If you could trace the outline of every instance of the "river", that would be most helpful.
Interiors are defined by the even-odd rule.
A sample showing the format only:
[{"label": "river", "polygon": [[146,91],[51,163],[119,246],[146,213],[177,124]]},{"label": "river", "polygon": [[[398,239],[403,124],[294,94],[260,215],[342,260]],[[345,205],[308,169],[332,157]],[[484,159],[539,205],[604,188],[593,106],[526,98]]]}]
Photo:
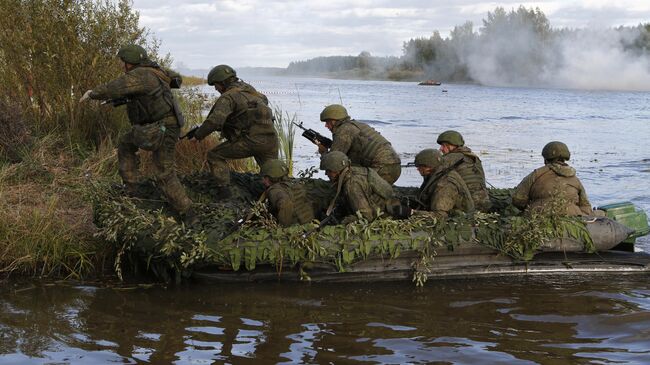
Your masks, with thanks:
[{"label": "river", "polygon": [[[47,364],[144,363],[160,364],[263,363],[327,363],[556,364],[650,364],[650,275],[564,275],[460,280],[429,280],[422,289],[409,282],[342,285],[279,283],[235,285],[201,285],[191,282],[180,286],[81,285],[13,282],[0,287],[0,364]],[[512,187],[543,162],[539,152],[549,140],[566,141],[572,153],[571,164],[576,168],[594,206],[627,200],[650,212],[650,150],[645,139],[650,135],[650,93],[483,87],[471,85],[418,86],[414,83],[267,77],[244,77],[286,112],[294,113],[306,126],[327,134],[318,116],[324,105],[343,102],[354,119],[368,121],[391,141],[405,163],[423,148],[436,148],[436,136],[447,128],[461,131],[468,146],[481,156],[489,183],[497,187]],[[295,160],[297,170],[319,164],[315,146],[296,135]],[[421,179],[415,170],[406,170],[397,185],[419,185]],[[637,246],[650,251],[650,240],[646,236]]]}]

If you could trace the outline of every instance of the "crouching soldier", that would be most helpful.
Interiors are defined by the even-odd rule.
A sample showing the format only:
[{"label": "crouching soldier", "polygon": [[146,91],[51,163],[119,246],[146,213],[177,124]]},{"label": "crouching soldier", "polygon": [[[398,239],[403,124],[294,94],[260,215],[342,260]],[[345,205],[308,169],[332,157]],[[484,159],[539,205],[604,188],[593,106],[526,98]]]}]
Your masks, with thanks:
[{"label": "crouching soldier", "polygon": [[540,209],[548,204],[554,199],[563,199],[565,206],[566,215],[570,216],[589,215],[593,214],[592,208],[584,188],[577,176],[575,170],[565,162],[570,159],[570,152],[565,143],[554,141],[545,145],[542,151],[545,166],[536,169],[522,180],[516,188],[512,198],[513,205],[521,209],[531,210]]},{"label": "crouching soldier", "polygon": [[319,144],[319,153],[324,154],[330,151],[339,151],[347,155],[353,166],[371,167],[376,170],[379,175],[391,185],[399,178],[401,171],[401,160],[388,140],[373,128],[366,124],[351,119],[343,105],[334,104],[326,107],[320,114],[320,118],[332,133],[333,137],[332,144],[329,150],[324,146]]},{"label": "crouching soldier", "polygon": [[273,159],[266,162],[261,168],[260,174],[263,178],[263,183],[266,188],[265,194],[269,205],[270,211],[277,220],[279,224],[286,227],[291,225],[308,223],[315,219],[315,208],[308,196],[306,186],[297,181],[289,179],[288,174],[288,169],[285,163],[277,159]]},{"label": "crouching soldier", "polygon": [[137,187],[139,158],[136,153],[141,149],[152,152],[154,174],[159,186],[172,207],[190,224],[195,222],[196,218],[191,207],[191,201],[188,197],[174,170],[175,148],[183,122],[182,114],[171,92],[170,87],[180,87],[180,75],[163,69],[155,63],[149,60],[146,51],[138,45],[126,45],[119,50],[118,56],[124,63],[125,74],[113,80],[86,92],[79,101],[90,99],[120,101],[126,103],[127,112],[132,128],[122,136],[118,144],[118,153],[119,173],[128,191],[134,193]]},{"label": "crouching soldier", "polygon": [[[445,218],[451,214],[460,212],[471,213],[474,211],[474,204],[469,189],[459,174],[452,168],[443,165],[441,152],[433,149],[425,149],[418,153],[415,158],[415,165],[418,171],[424,180],[418,191],[416,199],[420,206],[416,209],[427,211],[427,214],[431,215],[437,218]],[[417,210],[414,214],[419,214]]]},{"label": "crouching soldier", "polygon": [[453,130],[449,130],[440,134],[437,139],[437,142],[440,146],[440,150],[444,156],[442,160],[445,167],[453,167],[462,178],[471,193],[473,201],[477,210],[487,212],[491,208],[491,203],[486,185],[485,175],[480,158],[467,147],[462,136],[459,132]]},{"label": "crouching soldier", "polygon": [[386,201],[392,197],[393,193],[391,185],[378,175],[374,168],[351,166],[350,159],[341,151],[332,151],[321,157],[320,169],[324,170],[331,182],[336,185],[336,194],[329,207],[327,215],[330,214],[338,198],[342,199],[341,205],[349,214],[341,222],[345,224],[357,221],[357,211],[367,220],[372,221],[385,210]]}]

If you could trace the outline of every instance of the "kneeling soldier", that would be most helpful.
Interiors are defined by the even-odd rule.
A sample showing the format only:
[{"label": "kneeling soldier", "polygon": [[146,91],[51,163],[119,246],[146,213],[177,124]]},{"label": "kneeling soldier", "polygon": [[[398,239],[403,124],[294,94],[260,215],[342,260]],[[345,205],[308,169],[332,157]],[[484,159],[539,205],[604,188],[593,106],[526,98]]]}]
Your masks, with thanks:
[{"label": "kneeling soldier", "polygon": [[315,217],[314,206],[309,200],[306,187],[297,181],[289,179],[288,174],[288,169],[285,163],[276,159],[271,159],[263,164],[261,168],[260,174],[263,178],[263,183],[267,189],[265,193],[269,205],[270,211],[277,220],[280,225],[287,226],[298,224],[304,224],[312,221]]},{"label": "kneeling soldier", "polygon": [[445,218],[453,212],[461,212],[470,213],[474,211],[474,204],[469,189],[459,174],[451,168],[443,165],[441,152],[433,149],[425,149],[417,154],[415,158],[415,164],[418,171],[424,179],[423,183],[418,191],[417,198],[420,205],[419,209],[425,210],[435,217],[440,218]]},{"label": "kneeling soldier", "polygon": [[521,209],[538,209],[551,202],[554,197],[558,196],[565,201],[565,209],[566,215],[573,216],[593,214],[592,208],[584,188],[577,176],[575,170],[565,162],[570,159],[570,152],[567,146],[561,142],[555,141],[547,144],[542,150],[545,166],[537,169],[524,178],[516,188],[512,198],[513,205]]},{"label": "kneeling soldier", "polygon": [[345,224],[353,222],[357,220],[356,212],[360,212],[363,217],[370,221],[378,217],[377,213],[385,211],[386,201],[392,197],[393,193],[391,185],[378,175],[374,168],[351,166],[350,160],[343,152],[337,151],[326,153],[321,159],[320,169],[325,171],[331,182],[337,185],[336,194],[329,207],[327,216],[331,212],[338,197],[341,196],[344,201],[343,205],[350,214],[343,219],[342,223]]}]

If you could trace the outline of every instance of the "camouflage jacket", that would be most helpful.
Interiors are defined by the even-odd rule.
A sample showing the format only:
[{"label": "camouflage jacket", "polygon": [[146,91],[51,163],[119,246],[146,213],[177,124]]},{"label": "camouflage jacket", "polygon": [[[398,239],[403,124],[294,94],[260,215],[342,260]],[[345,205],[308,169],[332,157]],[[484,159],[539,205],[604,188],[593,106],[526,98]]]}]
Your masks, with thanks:
[{"label": "camouflage jacket", "polygon": [[169,70],[164,70],[156,66],[137,66],[119,77],[107,83],[94,88],[89,96],[93,99],[106,100],[127,99],[127,114],[132,125],[140,125],[152,123],[167,117],[176,117],[178,125],[182,124],[182,117],[180,113],[180,109],[176,109],[178,116],[177,118],[175,112],[176,103],[171,92],[170,84],[172,77],[177,77],[177,74]]},{"label": "camouflage jacket", "polygon": [[563,163],[550,163],[542,167],[537,169],[524,178],[516,188],[512,198],[513,205],[521,209],[532,209],[539,208],[546,205],[555,198],[560,198],[564,200],[566,208],[566,214],[570,216],[583,215],[588,215],[592,214],[592,209],[585,190],[579,179],[577,178],[575,169]]},{"label": "camouflage jacket", "polygon": [[347,223],[356,220],[356,212],[360,212],[362,216],[369,220],[374,220],[377,216],[377,210],[381,211],[385,211],[386,200],[392,197],[392,186],[379,176],[375,170],[370,168],[352,166],[348,170],[344,170],[342,174],[339,178],[344,180],[342,182],[341,195],[345,201],[345,205],[350,215],[343,220]]},{"label": "camouflage jacket", "polygon": [[305,186],[296,181],[291,181],[287,179],[275,183],[268,188],[266,192],[270,211],[276,218],[281,226],[288,226],[296,224],[304,224],[310,222],[315,219],[314,204],[309,200]]},{"label": "camouflage jacket", "polygon": [[471,193],[476,209],[482,211],[488,211],[491,205],[485,179],[485,175],[480,158],[467,147],[461,146],[443,156],[442,160],[444,169],[455,165],[454,170],[460,175]]},{"label": "camouflage jacket", "polygon": [[214,131],[219,131],[228,141],[235,141],[246,136],[253,139],[257,136],[277,136],[273,123],[272,111],[268,105],[268,100],[266,96],[260,93],[252,86],[242,81],[236,81],[228,86],[226,90],[216,101],[202,125],[195,133],[196,138],[202,139]]},{"label": "camouflage jacket", "polygon": [[421,209],[431,212],[430,214],[439,218],[445,218],[450,214],[454,212],[459,212],[472,213],[474,210],[474,205],[471,194],[463,180],[458,173],[452,170],[445,173],[439,170],[426,177],[417,194],[417,200],[422,204]]},{"label": "camouflage jacket", "polygon": [[387,140],[378,132],[373,128],[364,123],[359,122],[352,120],[344,120],[334,127],[333,131],[333,142],[330,151],[339,151],[345,153],[350,159],[353,165],[357,166],[370,167],[377,169],[385,165],[401,163],[400,158]]}]

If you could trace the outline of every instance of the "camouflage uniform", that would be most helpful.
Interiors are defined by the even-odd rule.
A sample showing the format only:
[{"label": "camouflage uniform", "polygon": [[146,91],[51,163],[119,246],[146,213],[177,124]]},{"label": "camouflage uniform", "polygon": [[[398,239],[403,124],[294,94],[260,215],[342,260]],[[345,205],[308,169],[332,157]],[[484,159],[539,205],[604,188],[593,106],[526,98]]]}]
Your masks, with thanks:
[{"label": "camouflage uniform", "polygon": [[398,179],[401,173],[401,160],[389,142],[378,132],[367,124],[348,119],[339,122],[332,130],[333,136],[333,141],[330,151],[340,151],[348,155],[353,165],[374,168],[383,179],[392,184]]},{"label": "camouflage uniform", "polygon": [[92,90],[89,98],[102,100],[111,99],[127,98],[127,112],[132,128],[119,140],[118,149],[119,173],[128,189],[133,189],[137,183],[138,167],[139,161],[136,152],[140,149],[152,151],[154,174],[159,186],[174,209],[181,213],[187,212],[191,205],[191,201],[187,196],[184,188],[177,177],[174,169],[175,147],[179,137],[181,121],[177,119],[174,110],[174,102],[169,85],[171,77],[178,75],[169,71],[164,71],[152,64],[146,63],[132,69],[116,79]]},{"label": "camouflage uniform", "polygon": [[459,212],[472,213],[474,210],[474,205],[471,194],[463,180],[457,172],[452,170],[443,175],[435,172],[426,177],[417,194],[417,199],[422,205],[420,208],[430,212],[434,216],[438,218],[445,218],[450,214],[454,212]]},{"label": "camouflage uniform", "polygon": [[272,111],[268,106],[268,99],[248,84],[238,80],[229,84],[226,89],[213,106],[207,118],[195,134],[195,138],[202,139],[214,131],[220,131],[226,141],[218,145],[208,153],[208,161],[213,175],[216,179],[219,186],[227,186],[231,180],[227,160],[238,159],[253,156],[260,167],[268,160],[277,158],[278,152],[278,137],[274,127]]},{"label": "camouflage uniform", "polygon": [[316,208],[309,198],[305,186],[297,181],[292,181],[288,179],[283,180],[272,184],[266,191],[270,211],[276,218],[281,226],[287,226],[308,223],[315,219],[315,210]]},{"label": "camouflage uniform", "polygon": [[490,210],[491,203],[486,185],[484,172],[481,161],[477,155],[473,153],[470,149],[464,146],[459,146],[452,151],[444,155],[442,159],[444,168],[455,166],[454,170],[460,175],[471,193],[474,204],[476,209],[485,212]]},{"label": "camouflage uniform", "polygon": [[566,202],[566,214],[570,216],[585,215],[592,215],[592,209],[584,188],[580,181],[576,175],[575,169],[562,162],[554,162],[537,169],[524,178],[516,188],[512,198],[513,205],[521,209],[531,209],[540,208],[552,200],[558,194],[562,194]]},{"label": "camouflage uniform", "polygon": [[353,222],[357,219],[356,214],[357,211],[361,212],[362,216],[369,220],[377,218],[376,210],[385,211],[386,200],[391,198],[392,194],[392,187],[382,178],[378,174],[374,169],[363,167],[352,166],[342,172],[338,179],[344,179],[338,183],[341,185],[341,195],[345,201],[345,205],[351,215],[344,218],[343,223]]}]

